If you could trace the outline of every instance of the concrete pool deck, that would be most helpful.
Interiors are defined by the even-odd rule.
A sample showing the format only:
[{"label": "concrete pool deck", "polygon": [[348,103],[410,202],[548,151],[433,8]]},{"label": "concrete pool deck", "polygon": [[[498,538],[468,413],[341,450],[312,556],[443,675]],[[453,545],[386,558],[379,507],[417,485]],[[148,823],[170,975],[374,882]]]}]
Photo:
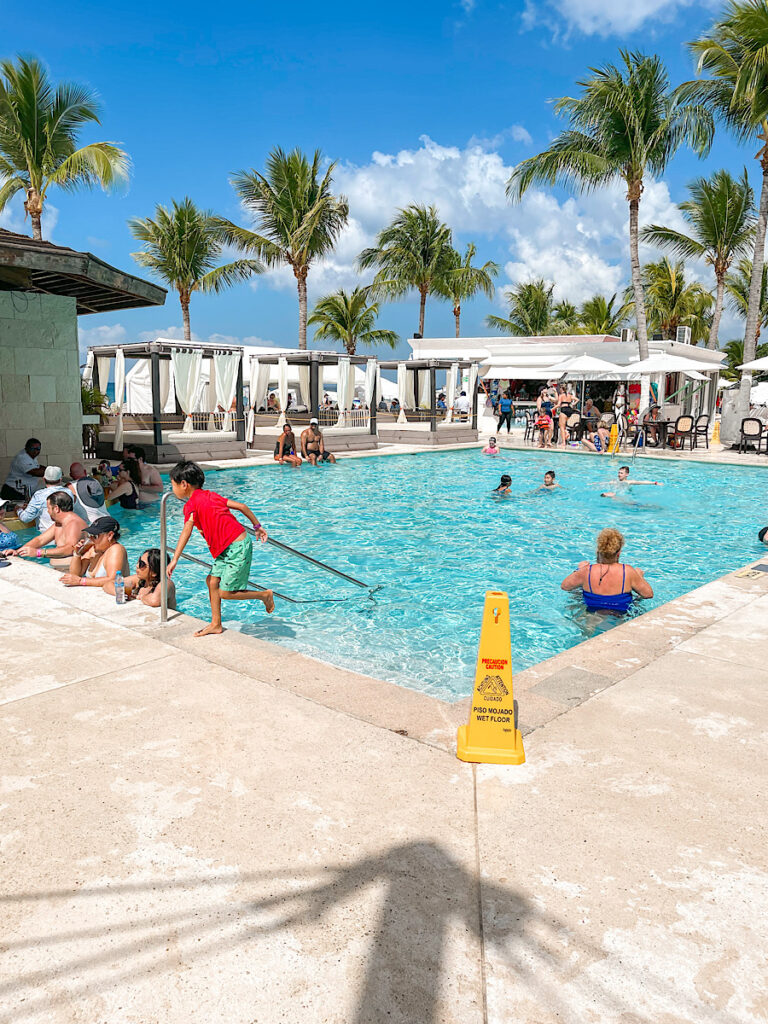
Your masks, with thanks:
[{"label": "concrete pool deck", "polygon": [[768,1013],[765,755],[768,738],[768,575],[733,573],[516,676],[515,695],[526,734],[526,765],[507,768],[465,765],[454,759],[452,730],[463,709],[333,668],[235,632],[195,641],[186,615],[161,628],[149,608],[117,605],[99,592],[63,589],[54,574],[38,565],[14,563],[0,574],[4,651],[0,690],[0,863],[4,885],[0,966],[0,1023],[209,1024],[379,1024],[564,1024],[754,1024]]}]

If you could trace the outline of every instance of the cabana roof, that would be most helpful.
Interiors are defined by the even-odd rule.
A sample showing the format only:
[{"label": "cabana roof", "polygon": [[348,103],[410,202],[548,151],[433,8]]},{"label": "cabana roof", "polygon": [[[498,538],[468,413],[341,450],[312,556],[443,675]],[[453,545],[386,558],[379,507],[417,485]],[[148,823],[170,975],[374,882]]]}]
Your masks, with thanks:
[{"label": "cabana roof", "polygon": [[72,297],[76,299],[78,314],[101,313],[133,308],[164,305],[167,290],[142,279],[118,270],[89,253],[82,252],[0,229],[0,290],[11,290]]},{"label": "cabana roof", "polygon": [[204,358],[209,358],[216,352],[243,352],[243,345],[216,344],[158,338],[152,341],[122,344],[100,345],[92,345],[87,348],[95,357],[114,358],[118,350],[122,350],[126,357],[132,359],[148,358],[153,352],[169,356],[172,350],[201,350]]}]

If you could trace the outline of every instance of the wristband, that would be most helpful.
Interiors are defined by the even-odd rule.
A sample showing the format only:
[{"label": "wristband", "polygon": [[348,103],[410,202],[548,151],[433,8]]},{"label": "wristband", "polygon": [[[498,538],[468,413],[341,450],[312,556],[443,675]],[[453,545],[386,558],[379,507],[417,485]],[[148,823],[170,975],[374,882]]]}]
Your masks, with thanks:
[{"label": "wristband", "polygon": [[42,552],[39,548],[38,550],[37,548],[35,557],[38,558],[39,558],[43,557]]},{"label": "wristband", "polygon": [[262,528],[262,527],[261,523],[257,523],[254,528],[256,530],[258,530]]}]

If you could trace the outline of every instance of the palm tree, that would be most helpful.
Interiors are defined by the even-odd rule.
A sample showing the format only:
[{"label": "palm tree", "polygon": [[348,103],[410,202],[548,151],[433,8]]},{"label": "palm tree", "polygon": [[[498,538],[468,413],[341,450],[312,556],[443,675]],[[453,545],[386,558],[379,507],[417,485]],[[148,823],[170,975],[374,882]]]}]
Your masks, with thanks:
[{"label": "palm tree", "polygon": [[550,325],[550,333],[555,334],[567,334],[576,330],[578,325],[578,310],[576,306],[568,300],[562,300],[554,304],[552,311],[552,319]]},{"label": "palm tree", "polygon": [[218,223],[227,242],[244,252],[260,259],[268,267],[289,265],[296,279],[299,305],[299,349],[306,349],[307,305],[307,277],[312,263],[330,254],[347,221],[349,211],[346,197],[335,197],[331,191],[333,169],[337,166],[332,162],[321,176],[323,157],[318,149],[310,160],[298,148],[287,154],[278,146],[268,156],[264,175],[254,169],[236,173],[230,181],[241,202],[254,216],[257,228],[255,232],[219,218]]},{"label": "palm tree", "polygon": [[691,342],[696,344],[708,335],[710,329],[711,309],[714,302],[713,296],[699,282],[687,283],[685,277],[685,268],[682,262],[673,263],[666,257],[657,263],[647,264],[643,269],[643,282],[647,301],[649,322],[652,330],[673,339],[678,327],[687,325],[691,330]]},{"label": "palm tree", "polygon": [[493,282],[499,271],[498,265],[492,261],[488,261],[479,267],[472,266],[472,260],[476,254],[476,245],[469,243],[463,258],[457,250],[453,249],[450,256],[450,267],[446,272],[444,280],[439,284],[439,290],[444,297],[452,302],[455,321],[455,337],[460,337],[461,302],[471,299],[481,292],[489,298],[493,297],[495,289]]},{"label": "palm tree", "polygon": [[452,260],[453,247],[450,228],[440,221],[436,208],[412,204],[398,212],[392,223],[378,234],[375,246],[366,249],[357,257],[360,269],[377,268],[377,273],[372,286],[375,294],[392,299],[402,297],[413,289],[418,290],[420,299],[418,332],[423,338],[426,300],[428,295],[440,295],[447,273],[453,267]]},{"label": "palm tree", "polygon": [[379,311],[378,303],[369,301],[369,288],[357,287],[350,294],[343,289],[319,299],[308,321],[308,326],[318,325],[314,337],[321,340],[329,340],[342,343],[349,355],[354,355],[358,344],[370,346],[385,345],[393,349],[400,338],[394,331],[374,328]]},{"label": "palm tree", "polygon": [[[729,0],[721,16],[712,26],[707,36],[688,45],[697,61],[697,72],[707,74],[706,78],[687,83],[677,91],[691,102],[706,104],[740,141],[760,144],[755,157],[760,163],[762,179],[752,258],[752,273],[746,313],[744,361],[751,361],[754,357],[760,314],[766,231],[768,224],[768,65],[765,60],[765,41],[768,34],[768,0]],[[745,370],[740,383],[739,404],[742,416],[748,413],[752,375]]]},{"label": "palm tree", "polygon": [[97,185],[107,189],[128,179],[129,157],[116,143],[96,142],[77,148],[77,141],[82,128],[89,122],[99,123],[99,105],[93,92],[85,87],[64,81],[54,86],[42,64],[35,59],[18,57],[15,63],[10,60],[0,61],[0,179],[5,179],[0,190],[0,212],[17,192],[25,191],[24,208],[31,221],[33,238],[42,240],[41,219],[49,188],[56,186],[69,190]]},{"label": "palm tree", "polygon": [[[726,276],[725,287],[728,294],[729,305],[736,314],[746,321],[748,313],[752,275],[752,261],[746,258],[739,261],[735,269]],[[768,327],[768,267],[764,262],[763,266],[758,318],[754,336],[754,344],[756,348],[763,328]],[[747,361],[743,358],[741,362]]]},{"label": "palm tree", "polygon": [[546,335],[552,333],[553,313],[553,298],[554,284],[548,284],[543,278],[529,282],[521,283],[507,290],[505,294],[510,306],[508,318],[490,315],[485,318],[488,326],[507,334],[525,337]]},{"label": "palm tree", "polygon": [[264,268],[258,261],[250,259],[239,260],[216,267],[223,248],[223,238],[216,219],[211,212],[201,210],[187,197],[179,203],[173,200],[170,210],[160,204],[156,208],[154,218],[134,218],[128,222],[133,236],[144,244],[143,249],[132,255],[139,264],[153,271],[172,288],[178,292],[182,313],[185,340],[191,340],[189,309],[192,292],[218,293],[252,275],[263,272]]},{"label": "palm tree", "polygon": [[524,161],[516,167],[507,184],[507,196],[516,201],[534,184],[563,184],[584,193],[621,179],[626,184],[629,209],[629,247],[637,326],[637,339],[641,359],[648,355],[646,314],[638,245],[639,208],[646,174],[661,175],[681,144],[688,144],[701,156],[709,150],[713,133],[712,117],[702,105],[682,103],[670,89],[668,76],[661,58],[622,50],[620,63],[591,70],[591,76],[578,83],[583,90],[580,96],[559,98],[555,110],[569,118],[569,127],[543,152]]},{"label": "palm tree", "polygon": [[689,186],[690,199],[678,206],[691,228],[689,235],[660,225],[647,226],[641,233],[642,241],[670,251],[679,258],[702,258],[713,267],[716,281],[716,296],[708,347],[712,349],[718,348],[718,334],[724,299],[726,275],[734,259],[746,255],[752,245],[755,230],[754,193],[748,181],[746,167],[740,179],[736,179],[726,170],[717,171],[709,179],[702,177],[695,179]]},{"label": "palm tree", "polygon": [[624,301],[616,307],[617,297],[615,292],[609,299],[599,293],[584,302],[578,313],[578,333],[589,335],[618,335],[632,313],[633,306],[631,301]]},{"label": "palm tree", "polygon": [[[726,343],[723,348],[726,355],[726,362],[724,367],[720,372],[720,376],[730,381],[739,381],[741,377],[741,371],[737,368],[746,361],[744,354],[744,339],[736,339]],[[761,345],[756,345],[754,358],[763,358],[768,357],[768,342]]]}]

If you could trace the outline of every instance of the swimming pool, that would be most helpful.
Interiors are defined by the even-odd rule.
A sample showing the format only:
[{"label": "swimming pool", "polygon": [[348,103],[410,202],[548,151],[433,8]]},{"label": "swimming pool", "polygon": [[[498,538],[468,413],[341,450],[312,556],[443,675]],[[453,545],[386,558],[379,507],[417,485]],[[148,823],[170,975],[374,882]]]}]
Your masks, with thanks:
[{"label": "swimming pool", "polygon": [[[560,582],[583,558],[593,558],[596,534],[605,526],[616,526],[626,535],[625,560],[644,569],[656,595],[633,613],[664,603],[724,574],[761,553],[755,534],[765,518],[766,470],[649,459],[638,460],[633,475],[664,480],[665,487],[637,487],[629,501],[601,499],[598,493],[614,481],[620,460],[546,452],[511,452],[492,458],[467,450],[341,460],[337,465],[293,470],[278,465],[207,473],[206,486],[251,505],[274,537],[379,588],[373,596],[270,546],[256,545],[252,578],[296,598],[321,602],[293,605],[278,601],[273,616],[265,616],[262,604],[224,604],[225,624],[325,661],[452,700],[471,692],[485,590],[502,589],[510,594],[513,664],[517,672],[616,624],[614,620],[586,615],[580,598],[560,591]],[[203,569],[181,562],[175,577],[182,611],[204,618],[209,614]],[[119,513],[132,563],[145,547],[158,545],[158,511]],[[169,500],[169,549],[173,549],[182,521],[182,504]],[[551,467],[564,489],[553,493],[531,493]],[[490,495],[503,471],[512,475],[512,496],[504,500]],[[210,561],[203,540],[195,533],[186,551]]]}]

